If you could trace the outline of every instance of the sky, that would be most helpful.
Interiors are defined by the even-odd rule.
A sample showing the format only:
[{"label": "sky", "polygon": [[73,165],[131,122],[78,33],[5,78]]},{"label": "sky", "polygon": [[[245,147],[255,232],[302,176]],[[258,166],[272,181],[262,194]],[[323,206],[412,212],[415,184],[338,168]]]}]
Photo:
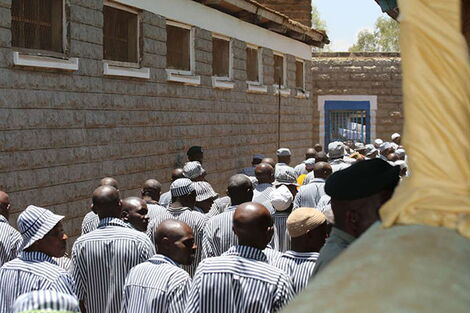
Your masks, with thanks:
[{"label": "sky", "polygon": [[331,42],[330,47],[332,51],[348,51],[348,48],[354,44],[359,31],[366,29],[372,30],[378,17],[382,15],[380,7],[372,0],[312,0],[312,3],[317,6],[320,13],[320,17],[327,23],[327,32]]}]

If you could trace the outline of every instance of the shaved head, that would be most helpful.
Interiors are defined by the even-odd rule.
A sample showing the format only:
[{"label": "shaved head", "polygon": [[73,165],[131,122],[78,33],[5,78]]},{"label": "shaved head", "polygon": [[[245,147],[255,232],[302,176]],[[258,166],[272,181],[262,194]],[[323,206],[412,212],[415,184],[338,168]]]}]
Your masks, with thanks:
[{"label": "shaved head", "polygon": [[242,203],[251,201],[253,197],[253,186],[251,181],[246,175],[242,174],[237,174],[232,176],[229,180],[227,189],[227,193],[231,200],[231,205],[237,205]]},{"label": "shaved head", "polygon": [[170,258],[180,264],[188,265],[192,263],[197,246],[194,243],[193,231],[190,226],[183,222],[174,219],[170,219],[162,222],[157,228],[154,235],[154,240],[157,248],[157,252]]},{"label": "shaved head", "polygon": [[308,148],[306,152],[305,157],[306,160],[310,158],[315,158],[316,154],[317,151],[313,148]]},{"label": "shaved head", "polygon": [[315,179],[316,178],[321,178],[325,179],[329,177],[332,173],[332,168],[330,164],[326,162],[317,162],[316,164],[315,162],[313,169]]},{"label": "shaved head", "polygon": [[143,199],[136,197],[129,197],[122,200],[122,216],[121,214],[123,220],[129,223],[136,229],[143,232],[147,231],[149,219],[147,215],[148,213],[147,203]]},{"label": "shaved head", "polygon": [[93,211],[101,218],[112,217],[120,218],[121,214],[121,204],[119,192],[116,188],[108,185],[104,185],[106,186],[101,186],[95,189],[92,196],[93,207]]},{"label": "shaved head", "polygon": [[106,186],[106,185],[114,187],[115,189],[119,189],[117,180],[111,177],[106,177],[100,180],[100,186]]},{"label": "shaved head", "polygon": [[148,179],[143,183],[141,194],[142,194],[142,198],[148,201],[156,201],[158,202],[160,198],[161,188],[162,187],[160,182],[155,179]]},{"label": "shaved head", "polygon": [[258,164],[255,168],[255,175],[257,179],[259,184],[266,183],[270,183],[274,182],[274,167],[267,163],[262,163]]},{"label": "shaved head", "polygon": [[322,145],[321,145],[318,143],[314,145],[314,148],[316,152],[321,152],[323,149]]},{"label": "shaved head", "polygon": [[326,153],[322,151],[319,152],[318,151],[315,158],[315,162],[328,162],[328,157]]},{"label": "shaved head", "polygon": [[3,215],[7,220],[9,217],[10,200],[8,194],[2,191],[0,191],[0,215]]},{"label": "shaved head", "polygon": [[271,214],[266,207],[261,204],[252,202],[248,202],[237,206],[233,216],[233,230],[237,236],[240,245],[245,245],[257,248],[263,250],[271,240],[273,233],[273,222]]},{"label": "shaved head", "polygon": [[276,164],[275,160],[272,158],[264,158],[261,163],[266,163],[270,165],[274,168]]},{"label": "shaved head", "polygon": [[176,168],[172,170],[171,179],[173,181],[174,181],[181,178],[185,178],[184,174],[183,173],[183,169],[181,168]]}]

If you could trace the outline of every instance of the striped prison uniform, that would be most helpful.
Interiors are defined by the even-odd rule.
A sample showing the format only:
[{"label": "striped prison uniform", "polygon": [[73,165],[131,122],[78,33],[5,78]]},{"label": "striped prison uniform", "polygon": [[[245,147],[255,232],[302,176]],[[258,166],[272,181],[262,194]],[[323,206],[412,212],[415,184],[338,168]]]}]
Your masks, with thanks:
[{"label": "striped prison uniform", "polygon": [[96,230],[78,238],[72,249],[72,273],[76,283],[78,300],[85,301],[86,313],[115,313],[120,311],[122,291],[126,276],[132,267],[145,261],[155,254],[155,249],[151,242],[145,234],[131,228],[124,222],[117,218],[103,218]]},{"label": "striped prison uniform", "polygon": [[324,187],[325,185],[325,180],[320,178],[314,178],[313,181],[306,185],[301,186],[294,200],[294,209],[302,207],[318,208],[318,204],[322,196],[325,195]]},{"label": "striped prison uniform", "polygon": [[291,279],[284,272],[273,266],[268,264],[266,255],[261,250],[246,246],[235,246],[219,257],[209,258],[202,261],[194,278],[185,309],[185,313],[236,313],[240,312],[247,313],[264,313],[277,312],[292,298],[294,293]]},{"label": "striped prison uniform", "polygon": [[10,313],[12,305],[18,296],[25,293],[36,290],[44,290],[48,289],[57,291],[74,296],[75,296],[75,282],[68,272],[58,266],[51,257],[41,252],[28,252],[22,251],[17,258],[4,264],[0,269],[0,313]]},{"label": "striped prison uniform", "polygon": [[18,249],[22,241],[22,237],[21,237],[20,233],[11,226],[6,218],[2,215],[0,215],[0,267],[5,263],[16,258],[17,256]]},{"label": "striped prison uniform", "polygon": [[[203,259],[206,258],[220,256],[227,251],[233,246],[238,245],[238,238],[232,229],[233,217],[236,207],[237,206],[229,206],[227,211],[210,219],[204,229],[204,232],[202,244],[202,249]],[[280,252],[274,250],[269,246],[263,251],[268,258],[268,263],[272,263],[282,255]]]},{"label": "striped prison uniform", "polygon": [[309,280],[312,275],[314,268],[316,262],[319,256],[319,252],[298,252],[290,250],[284,253],[273,265],[277,267],[287,273],[291,278],[293,282],[294,286],[294,290],[296,294],[303,290],[307,285]]},{"label": "striped prison uniform", "polygon": [[83,220],[81,230],[81,235],[87,234],[88,233],[96,229],[97,229],[98,225],[100,221],[98,215],[96,214],[92,211],[90,211],[90,212],[86,214]]},{"label": "striped prison uniform", "polygon": [[180,268],[180,266],[168,257],[158,254],[145,262],[136,266],[129,272],[124,285],[121,313],[151,313],[155,312],[182,313],[189,289],[191,283],[191,279],[187,272]]},{"label": "striped prison uniform", "polygon": [[34,291],[24,294],[17,298],[13,306],[12,313],[38,313],[42,312],[55,313],[80,313],[79,303],[76,298],[70,295],[50,290],[37,290],[39,291]]},{"label": "striped prison uniform", "polygon": [[164,221],[169,219],[173,219],[178,220],[187,224],[192,228],[195,242],[197,246],[195,257],[192,265],[182,265],[181,267],[189,273],[192,278],[195,272],[198,265],[201,260],[202,253],[201,252],[203,231],[207,221],[207,219],[205,215],[199,212],[190,209],[186,207],[180,208],[176,208],[168,207],[166,211],[161,213],[150,225],[150,236],[151,240],[154,240],[154,234],[157,227]]},{"label": "striped prison uniform", "polygon": [[287,225],[286,227],[287,220],[291,212],[282,212],[276,211],[273,215],[274,227],[274,231],[273,238],[271,242],[271,246],[277,251],[284,252],[290,249],[290,238],[287,232]]}]

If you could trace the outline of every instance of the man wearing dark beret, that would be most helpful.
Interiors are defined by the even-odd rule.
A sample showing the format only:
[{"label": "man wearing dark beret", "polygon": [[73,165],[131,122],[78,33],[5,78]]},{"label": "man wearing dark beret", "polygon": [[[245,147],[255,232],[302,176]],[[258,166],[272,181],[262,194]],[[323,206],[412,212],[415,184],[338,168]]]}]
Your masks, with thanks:
[{"label": "man wearing dark beret", "polygon": [[187,154],[188,159],[191,163],[191,161],[197,161],[202,164],[203,162],[204,155],[203,150],[201,146],[192,146],[188,149]]},{"label": "man wearing dark beret", "polygon": [[382,205],[390,199],[399,181],[399,166],[392,166],[387,162],[377,158],[375,159],[359,162],[346,169],[336,172],[329,177],[325,185],[325,193],[331,197],[331,205],[335,220],[330,236],[327,240],[325,245],[320,251],[320,255],[317,261],[312,277],[320,271],[329,263],[339,255],[354,241],[368,229],[373,224],[379,220],[379,210]]}]

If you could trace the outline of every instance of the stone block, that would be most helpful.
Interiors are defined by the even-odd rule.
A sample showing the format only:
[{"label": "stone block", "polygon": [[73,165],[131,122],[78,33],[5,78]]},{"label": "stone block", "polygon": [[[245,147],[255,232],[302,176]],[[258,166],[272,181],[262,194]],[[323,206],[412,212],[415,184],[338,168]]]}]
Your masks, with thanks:
[{"label": "stone block", "polygon": [[146,11],[142,11],[141,15],[140,13],[141,20],[143,23],[152,25],[158,27],[162,28],[166,28],[166,21],[165,17]]},{"label": "stone block", "polygon": [[0,27],[0,48],[5,47],[3,48],[7,48],[11,47],[11,33],[9,29]]},{"label": "stone block", "polygon": [[103,59],[103,50],[102,45],[95,44],[76,40],[71,39],[70,44],[70,56],[74,57],[94,59],[99,60]]},{"label": "stone block", "polygon": [[72,39],[80,41],[87,42],[99,45],[103,45],[103,30],[97,27],[84,24],[75,22],[70,22],[70,35]]},{"label": "stone block", "polygon": [[142,23],[142,35],[143,37],[159,41],[162,41],[164,44],[166,41],[166,30],[163,24],[163,27],[152,25],[153,24]]},{"label": "stone block", "polygon": [[69,3],[76,6],[79,6],[87,8],[101,11],[103,6],[103,0],[92,0],[94,1],[86,0],[68,0]]},{"label": "stone block", "polygon": [[70,5],[70,21],[88,25],[93,26],[98,28],[102,28],[104,23],[103,14],[101,10],[92,9],[81,6],[74,5]]}]

